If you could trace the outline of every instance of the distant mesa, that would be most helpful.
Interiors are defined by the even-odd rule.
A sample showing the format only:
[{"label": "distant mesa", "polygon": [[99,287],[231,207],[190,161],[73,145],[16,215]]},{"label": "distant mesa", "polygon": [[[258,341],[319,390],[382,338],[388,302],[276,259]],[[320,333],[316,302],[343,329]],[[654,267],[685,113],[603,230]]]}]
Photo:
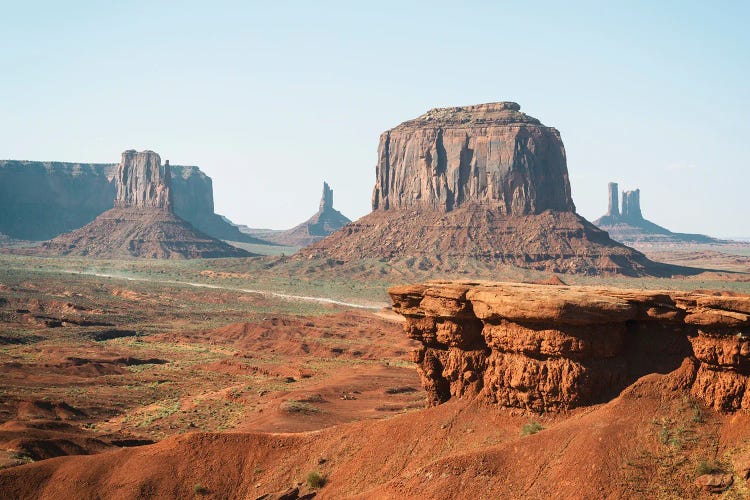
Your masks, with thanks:
[{"label": "distant mesa", "polygon": [[629,191],[622,191],[621,211],[618,205],[618,191],[619,187],[617,183],[611,182],[608,185],[608,209],[605,215],[594,221],[595,225],[601,229],[607,231],[614,240],[627,244],[654,244],[658,243],[667,244],[705,244],[709,243],[714,244],[728,243],[726,241],[699,234],[675,233],[644,218],[641,211],[640,198],[640,189]]},{"label": "distant mesa", "polygon": [[160,156],[152,151],[137,152],[129,150],[124,152],[115,176],[115,194],[114,207],[100,215],[93,221],[81,228],[59,236],[43,244],[40,250],[44,254],[88,256],[106,258],[139,257],[173,259],[194,258],[241,257],[250,254],[200,232],[183,219],[173,213],[174,207],[171,183],[172,179],[168,160],[162,165]]},{"label": "distant mesa", "polygon": [[304,247],[321,240],[343,227],[352,221],[333,207],[333,191],[325,181],[318,212],[309,219],[291,229],[278,231],[246,228],[240,228],[243,232],[274,243],[287,246]]},{"label": "distant mesa", "polygon": [[642,254],[610,239],[607,234],[576,214],[571,192],[564,146],[558,131],[521,112],[518,104],[510,101],[477,105],[435,109],[383,133],[380,138],[371,213],[301,252],[302,258],[323,257],[347,262],[365,258],[412,263],[420,268],[451,272],[465,272],[469,261],[491,270],[505,264],[551,272],[594,274],[657,275],[670,272],[666,266],[652,262]]},{"label": "distant mesa", "polygon": [[[99,215],[115,206],[117,174],[119,165],[115,163],[77,163],[1,160],[0,165],[0,232],[18,240],[44,241],[86,225]],[[171,184],[170,197],[174,213],[189,222],[197,229],[214,238],[245,243],[266,243],[241,232],[229,221],[214,212],[212,179],[196,166],[170,165]],[[133,196],[145,196],[147,193],[138,193]]]}]

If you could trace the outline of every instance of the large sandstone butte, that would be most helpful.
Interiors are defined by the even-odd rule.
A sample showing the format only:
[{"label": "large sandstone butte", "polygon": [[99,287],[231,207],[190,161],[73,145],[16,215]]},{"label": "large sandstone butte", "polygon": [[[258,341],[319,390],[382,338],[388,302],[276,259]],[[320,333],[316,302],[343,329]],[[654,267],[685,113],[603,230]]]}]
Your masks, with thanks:
[{"label": "large sandstone butte", "polygon": [[607,234],[576,214],[569,183],[565,151],[558,131],[521,112],[518,103],[501,102],[472,106],[436,109],[385,132],[381,137],[371,213],[301,252],[303,257],[322,257],[345,261],[367,258],[386,260],[418,261],[420,267],[460,273],[468,259],[480,262],[491,270],[504,264],[547,271],[592,274],[658,275],[672,272],[667,267],[651,262],[642,254],[610,239]]},{"label": "large sandstone butte", "polygon": [[494,207],[501,213],[511,215],[539,214],[545,210],[575,211],[571,196],[564,148],[558,131],[521,112],[518,103],[502,102],[461,107],[434,109],[415,119],[405,122],[381,135],[372,204],[373,210],[383,209],[426,208],[447,212],[467,204],[480,203]]},{"label": "large sandstone butte", "polygon": [[638,378],[649,373],[667,373],[682,367],[685,375],[679,383],[696,398],[721,411],[750,410],[750,296],[726,293],[629,290],[625,289],[507,283],[431,282],[424,284],[392,287],[389,291],[395,311],[406,317],[405,330],[409,336],[423,344],[413,355],[431,404],[439,404],[453,397],[479,397],[498,405],[541,411],[565,409],[609,400]]},{"label": "large sandstone butte", "polygon": [[59,236],[42,245],[41,252],[59,255],[76,255],[108,258],[131,257],[167,258],[207,258],[248,256],[247,252],[215,239],[195,229],[187,222],[173,213],[173,201],[169,161],[163,165],[158,154],[151,151],[138,152],[129,150],[122,153],[122,158],[115,176],[116,195],[113,208],[98,216],[94,221],[79,229]]},{"label": "large sandstone butte", "polygon": [[608,185],[608,210],[606,214],[593,222],[599,228],[606,231],[613,239],[626,244],[680,244],[684,243],[703,244],[721,244],[729,242],[700,234],[680,233],[673,232],[644,218],[640,207],[640,189],[622,192],[622,211],[618,206],[618,184],[611,181]]},{"label": "large sandstone butte", "polygon": [[283,245],[303,247],[323,239],[352,221],[333,207],[333,191],[328,184],[324,181],[322,195],[318,211],[308,220],[288,230],[266,230],[246,228],[241,231],[267,241]]}]

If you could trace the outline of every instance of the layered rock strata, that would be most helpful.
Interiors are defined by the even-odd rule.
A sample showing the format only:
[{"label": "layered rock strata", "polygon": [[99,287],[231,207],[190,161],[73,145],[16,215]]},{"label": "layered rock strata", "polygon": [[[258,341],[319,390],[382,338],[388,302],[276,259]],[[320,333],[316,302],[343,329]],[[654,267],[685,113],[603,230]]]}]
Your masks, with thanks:
[{"label": "layered rock strata", "polygon": [[480,397],[491,403],[542,412],[565,409],[605,401],[641,376],[651,373],[666,373],[682,367],[686,375],[682,383],[697,398],[718,410],[731,411],[750,408],[750,296],[729,294],[501,283],[432,282],[424,284],[392,287],[389,291],[395,311],[406,317],[405,332],[423,344],[413,355],[431,404],[439,404],[453,397]]},{"label": "layered rock strata", "polygon": [[247,252],[210,237],[193,228],[190,224],[173,213],[170,166],[168,160],[163,166],[159,155],[151,151],[138,152],[130,150],[124,152],[115,177],[116,198],[115,207],[98,216],[94,221],[72,232],[61,235],[43,244],[40,251],[47,254],[87,256],[109,258],[132,257],[165,258],[208,258],[248,256]]}]

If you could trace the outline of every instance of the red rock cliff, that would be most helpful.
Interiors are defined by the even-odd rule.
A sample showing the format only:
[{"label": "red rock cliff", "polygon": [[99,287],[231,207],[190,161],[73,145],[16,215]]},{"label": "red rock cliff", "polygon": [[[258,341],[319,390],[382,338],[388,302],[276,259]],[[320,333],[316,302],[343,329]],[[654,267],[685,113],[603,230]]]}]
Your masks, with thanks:
[{"label": "red rock cliff", "polygon": [[666,373],[687,364],[689,376],[684,381],[693,395],[716,409],[727,411],[750,408],[750,296],[566,286],[533,285],[510,283],[465,283],[434,282],[425,284],[393,287],[389,290],[395,311],[406,317],[405,330],[411,338],[421,341],[423,345],[413,355],[431,404],[438,404],[454,397],[480,397],[497,404],[540,411],[564,409],[603,401],[612,397],[640,376],[650,373]]},{"label": "red rock cliff", "polygon": [[521,112],[518,104],[510,101],[469,106],[434,109],[415,119],[405,122],[381,135],[375,185],[372,202],[373,210],[417,207],[449,211],[471,202],[491,205],[510,215],[538,214],[545,210],[574,211],[575,207],[572,201],[564,147],[558,131]]}]

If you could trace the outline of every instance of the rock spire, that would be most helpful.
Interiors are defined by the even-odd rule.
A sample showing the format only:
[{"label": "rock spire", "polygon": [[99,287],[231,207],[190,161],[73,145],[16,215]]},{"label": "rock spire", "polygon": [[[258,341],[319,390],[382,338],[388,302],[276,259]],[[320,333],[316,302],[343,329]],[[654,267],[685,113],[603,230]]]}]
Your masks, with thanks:
[{"label": "rock spire", "polygon": [[333,191],[325,181],[323,183],[323,188],[322,197],[320,203],[319,208],[321,212],[333,209]]},{"label": "rock spire", "polygon": [[622,196],[622,217],[626,219],[638,220],[643,219],[640,206],[640,189],[636,189],[631,191],[623,191]]},{"label": "rock spire", "polygon": [[606,215],[616,217],[620,215],[619,207],[618,192],[618,184],[611,181],[608,185],[609,196],[608,197],[608,210]]}]

